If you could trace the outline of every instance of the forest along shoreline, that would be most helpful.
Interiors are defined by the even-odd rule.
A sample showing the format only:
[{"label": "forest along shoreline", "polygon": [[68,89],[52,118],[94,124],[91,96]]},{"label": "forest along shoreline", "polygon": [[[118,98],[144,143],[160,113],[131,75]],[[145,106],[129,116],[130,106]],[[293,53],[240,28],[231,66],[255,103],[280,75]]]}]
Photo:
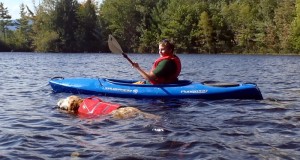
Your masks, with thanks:
[{"label": "forest along shoreline", "polygon": [[117,38],[125,53],[155,53],[157,49],[157,42],[167,38],[176,44],[176,53],[206,53],[258,54],[300,55],[300,6],[300,1],[293,0],[289,1],[258,1],[246,0],[242,1],[234,0],[229,2],[219,1],[190,0],[186,1],[180,0],[165,1],[163,0],[146,2],[138,0],[122,0],[116,1],[110,0],[96,1],[88,0],[81,2],[74,0],[63,0],[53,1],[45,0],[38,5],[34,4],[34,9],[29,7],[25,4],[20,4],[20,19],[12,20],[5,3],[0,2],[0,52],[40,52],[89,53],[108,52],[107,40],[109,33]]}]

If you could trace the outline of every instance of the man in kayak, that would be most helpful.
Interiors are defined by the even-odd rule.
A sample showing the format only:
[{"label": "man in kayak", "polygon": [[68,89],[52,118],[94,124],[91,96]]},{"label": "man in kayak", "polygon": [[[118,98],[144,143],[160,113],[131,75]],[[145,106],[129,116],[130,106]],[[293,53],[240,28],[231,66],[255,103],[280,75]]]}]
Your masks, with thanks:
[{"label": "man in kayak", "polygon": [[159,53],[160,57],[155,61],[150,72],[148,73],[144,71],[144,70],[140,68],[139,64],[134,62],[133,67],[137,69],[138,71],[146,81],[147,82],[141,81],[134,83],[136,84],[143,84],[147,83],[154,84],[166,84],[175,83],[178,81],[178,77],[181,71],[181,64],[180,60],[174,53],[174,45],[167,40],[164,40],[159,43]]}]

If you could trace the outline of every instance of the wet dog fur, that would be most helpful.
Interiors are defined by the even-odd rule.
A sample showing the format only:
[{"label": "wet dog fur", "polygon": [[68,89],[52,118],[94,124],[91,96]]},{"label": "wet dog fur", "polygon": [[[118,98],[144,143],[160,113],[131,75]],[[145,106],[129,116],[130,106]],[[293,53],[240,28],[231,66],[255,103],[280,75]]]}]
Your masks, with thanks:
[{"label": "wet dog fur", "polygon": [[[117,119],[125,119],[132,118],[136,117],[141,116],[145,118],[152,119],[158,119],[161,117],[152,114],[143,112],[140,110],[136,108],[132,107],[121,107],[113,111],[109,114],[112,118]],[[83,101],[83,99],[78,96],[73,95],[64,99],[60,99],[57,104],[58,108],[66,111],[69,113],[78,114],[78,110],[80,106],[80,105]]]}]

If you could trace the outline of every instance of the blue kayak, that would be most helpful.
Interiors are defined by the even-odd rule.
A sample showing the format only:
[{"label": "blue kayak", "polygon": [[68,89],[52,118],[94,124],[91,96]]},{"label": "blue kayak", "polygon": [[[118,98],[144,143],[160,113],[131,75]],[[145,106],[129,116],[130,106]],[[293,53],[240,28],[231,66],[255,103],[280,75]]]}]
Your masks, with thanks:
[{"label": "blue kayak", "polygon": [[259,100],[263,99],[262,95],[259,89],[256,84],[252,83],[231,83],[209,82],[204,82],[200,83],[187,80],[181,80],[174,84],[167,84],[159,85],[145,84],[141,85],[137,84],[133,84],[136,80],[124,80],[101,78],[73,78],[53,77],[49,82],[54,92],[67,92],[75,94],[88,94],[110,96],[132,98],[187,98],[210,99],[255,99]]}]

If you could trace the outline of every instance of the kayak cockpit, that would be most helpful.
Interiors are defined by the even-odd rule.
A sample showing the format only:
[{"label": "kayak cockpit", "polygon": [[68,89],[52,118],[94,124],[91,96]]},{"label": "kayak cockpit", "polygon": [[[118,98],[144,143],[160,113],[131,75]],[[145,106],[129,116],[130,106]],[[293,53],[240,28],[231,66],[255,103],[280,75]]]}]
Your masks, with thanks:
[{"label": "kayak cockpit", "polygon": [[237,87],[241,85],[240,83],[225,82],[213,81],[205,81],[201,83],[203,84],[203,85],[215,87]]}]

